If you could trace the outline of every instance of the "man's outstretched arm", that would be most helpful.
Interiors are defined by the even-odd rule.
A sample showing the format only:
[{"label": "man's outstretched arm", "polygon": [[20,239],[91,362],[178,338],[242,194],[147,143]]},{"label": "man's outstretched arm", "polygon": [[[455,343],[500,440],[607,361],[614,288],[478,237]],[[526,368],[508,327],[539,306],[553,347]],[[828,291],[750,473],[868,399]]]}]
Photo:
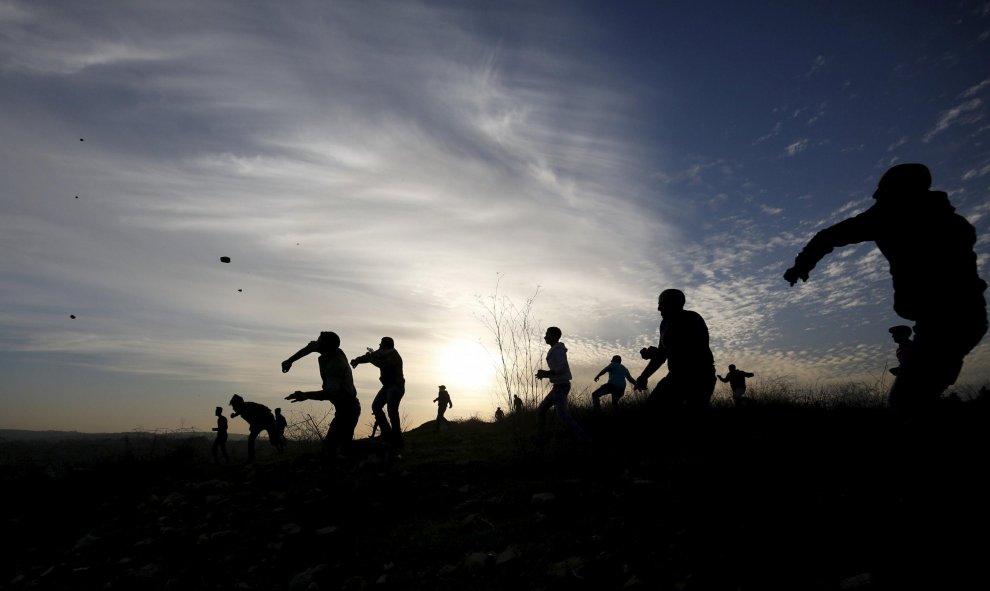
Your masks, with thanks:
[{"label": "man's outstretched arm", "polygon": [[879,223],[879,214],[874,206],[861,214],[838,223],[817,233],[797,256],[794,265],[785,271],[784,277],[792,286],[799,280],[807,281],[810,273],[821,259],[838,247],[869,241],[876,240],[876,228]]},{"label": "man's outstretched arm", "polygon": [[316,352],[317,348],[317,341],[311,341],[310,343],[287,359],[281,363],[282,373],[287,373],[291,368],[292,364],[299,359],[311,353]]},{"label": "man's outstretched arm", "polygon": [[297,391],[285,397],[285,399],[293,403],[308,400],[328,400],[326,391],[321,390],[316,391],[311,391],[305,392],[301,391]]}]

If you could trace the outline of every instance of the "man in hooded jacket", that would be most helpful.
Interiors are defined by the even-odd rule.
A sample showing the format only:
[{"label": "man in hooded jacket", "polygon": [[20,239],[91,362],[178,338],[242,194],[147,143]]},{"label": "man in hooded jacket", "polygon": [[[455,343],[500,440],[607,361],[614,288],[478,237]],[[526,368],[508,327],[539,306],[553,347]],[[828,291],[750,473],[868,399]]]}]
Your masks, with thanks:
[{"label": "man in hooded jacket", "polygon": [[818,261],[838,247],[872,240],[888,261],[894,289],[894,310],[900,316],[914,322],[915,341],[910,355],[900,367],[889,395],[890,406],[897,408],[927,408],[958,378],[965,357],[981,340],[988,329],[985,294],[987,284],[978,276],[974,227],[953,208],[945,192],[930,190],[932,180],[929,169],[920,163],[895,165],[883,175],[873,196],[876,202],[867,210],[817,233],[795,259],[794,264],[783,276],[793,286],[799,278],[805,282]]}]

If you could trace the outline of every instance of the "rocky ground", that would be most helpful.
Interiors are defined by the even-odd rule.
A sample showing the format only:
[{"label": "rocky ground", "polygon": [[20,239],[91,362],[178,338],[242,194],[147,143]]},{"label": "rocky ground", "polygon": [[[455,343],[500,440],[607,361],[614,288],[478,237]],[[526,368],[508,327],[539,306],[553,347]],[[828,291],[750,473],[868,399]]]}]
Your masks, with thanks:
[{"label": "rocky ground", "polygon": [[982,567],[988,560],[987,409],[967,404],[934,416],[904,420],[879,409],[758,408],[714,410],[704,416],[651,420],[636,409],[617,415],[577,414],[595,438],[591,444],[577,444],[560,432],[543,449],[532,444],[533,416],[526,415],[495,424],[468,421],[436,433],[431,423],[409,433],[402,458],[386,462],[378,445],[364,440],[354,461],[328,467],[314,449],[299,444],[277,457],[265,445],[257,463],[215,466],[207,458],[210,440],[186,439],[158,458],[107,462],[55,475],[35,467],[13,464],[4,467],[3,536],[12,544],[0,572],[1,589],[754,589],[801,589],[990,588]]}]

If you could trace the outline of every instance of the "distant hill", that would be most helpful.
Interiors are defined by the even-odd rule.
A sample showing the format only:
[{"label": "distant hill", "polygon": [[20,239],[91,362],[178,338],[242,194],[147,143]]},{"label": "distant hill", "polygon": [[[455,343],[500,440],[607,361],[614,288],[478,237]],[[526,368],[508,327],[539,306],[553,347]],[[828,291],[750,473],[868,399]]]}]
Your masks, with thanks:
[{"label": "distant hill", "polygon": [[[94,433],[74,431],[42,430],[44,431],[9,429],[0,429],[0,441],[26,441],[30,442],[45,441],[87,440],[88,441],[121,439],[125,437],[133,438],[152,437],[212,437],[216,434],[212,432],[186,431],[151,432],[143,431],[134,431],[111,433]],[[232,433],[227,437],[231,440],[239,440],[246,439],[245,435]]]}]

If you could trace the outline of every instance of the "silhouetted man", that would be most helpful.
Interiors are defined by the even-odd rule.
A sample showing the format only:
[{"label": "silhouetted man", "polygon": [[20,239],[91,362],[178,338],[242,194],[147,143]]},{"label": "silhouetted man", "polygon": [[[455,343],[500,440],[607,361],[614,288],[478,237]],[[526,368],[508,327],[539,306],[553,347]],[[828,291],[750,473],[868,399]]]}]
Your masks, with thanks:
[{"label": "silhouetted man", "polygon": [[618,355],[614,355],[610,364],[605,367],[595,376],[594,381],[598,382],[600,377],[607,373],[609,377],[607,383],[596,389],[592,394],[592,399],[594,410],[600,410],[600,397],[607,394],[611,395],[613,409],[617,408],[618,400],[624,395],[625,385],[627,381],[635,386],[636,382],[632,377],[628,369],[621,364],[621,357]]},{"label": "silhouetted man", "polygon": [[495,412],[495,418],[496,422],[500,421],[504,418],[505,414],[501,407],[497,407],[496,411]]},{"label": "silhouetted man", "polygon": [[930,190],[931,174],[925,165],[913,163],[894,166],[883,175],[873,196],[876,202],[864,212],[818,232],[796,258],[794,266],[785,271],[784,278],[793,286],[799,279],[806,281],[817,262],[837,247],[872,241],[887,259],[894,289],[894,310],[901,317],[914,321],[914,345],[899,369],[889,395],[891,407],[914,409],[931,405],[949,385],[954,384],[962,368],[964,358],[979,342],[987,331],[986,301],[984,295],[987,285],[978,275],[974,227],[953,208],[944,192]]},{"label": "silhouetted man", "polygon": [[744,403],[744,398],[746,390],[746,378],[754,377],[753,373],[738,370],[735,365],[731,364],[728,367],[728,371],[725,377],[717,375],[718,379],[724,383],[729,383],[732,394],[732,398],[735,405],[738,406]]},{"label": "silhouetted man", "polygon": [[[887,329],[898,348],[894,352],[899,365],[903,363],[907,356],[913,343],[911,339],[912,333],[912,327],[905,325],[898,325]],[[899,367],[894,367],[889,370],[892,375],[897,376],[899,371]]]},{"label": "silhouetted man", "polygon": [[275,434],[277,438],[276,447],[279,453],[283,452],[285,447],[286,441],[284,432],[287,427],[287,422],[285,418],[281,413],[281,408],[274,408],[275,424]]},{"label": "silhouetted man", "polygon": [[217,432],[217,434],[212,446],[212,453],[215,463],[219,463],[219,457],[218,452],[222,454],[225,463],[229,463],[229,459],[226,448],[226,442],[228,438],[228,422],[227,418],[223,416],[223,407],[218,406],[215,410],[215,414],[217,418],[217,426],[211,430]]},{"label": "silhouetted man", "polygon": [[448,408],[452,408],[452,402],[449,394],[444,385],[440,385],[437,398],[432,401],[438,404],[438,412],[436,422],[436,430],[439,431],[441,423],[449,427],[449,421],[443,416]]},{"label": "silhouetted man", "polygon": [[[399,405],[404,394],[405,388],[402,359],[395,347],[392,337],[382,337],[378,350],[370,350],[365,354],[350,361],[350,365],[355,368],[361,363],[370,363],[379,368],[382,387],[376,396],[372,404],[372,410],[381,431],[383,439],[390,445],[394,447],[402,447],[402,441],[399,411]],[[387,414],[382,410],[387,406]]]},{"label": "silhouetted man", "polygon": [[709,346],[709,333],[706,323],[698,313],[684,309],[686,297],[679,289],[667,289],[660,293],[658,300],[658,309],[663,319],[660,324],[658,345],[641,350],[642,357],[650,361],[637,379],[637,390],[646,390],[648,378],[666,362],[668,367],[668,374],[657,383],[647,400],[649,408],[686,406],[692,408],[701,408],[709,405],[716,381],[713,356]]},{"label": "silhouetted man", "polygon": [[246,402],[240,395],[236,394],[231,399],[230,404],[234,412],[230,415],[232,419],[241,416],[249,425],[248,450],[247,462],[253,462],[255,455],[255,442],[259,434],[267,430],[270,444],[275,446],[275,420],[271,410],[267,406],[253,402]]},{"label": "silhouetted man", "polygon": [[335,461],[338,451],[347,453],[360,415],[361,410],[353,380],[352,371],[345,354],[340,348],[340,338],[335,332],[323,331],[316,341],[312,341],[281,364],[282,372],[287,374],[295,361],[312,353],[319,353],[318,363],[322,386],[321,390],[305,392],[298,391],[285,398],[293,403],[305,400],[321,400],[331,402],[336,410],[323,442],[328,461]]},{"label": "silhouetted man", "polygon": [[522,399],[517,395],[513,395],[513,408],[515,413],[521,413],[524,407]]},{"label": "silhouetted man", "polygon": [[538,431],[537,442],[541,446],[545,441],[545,432],[546,414],[552,405],[555,409],[556,415],[569,429],[578,440],[587,440],[587,436],[581,428],[574,420],[569,413],[567,396],[571,388],[571,373],[568,362],[566,346],[560,340],[563,332],[557,327],[548,327],[545,333],[544,340],[550,347],[546,356],[547,365],[549,369],[539,369],[534,376],[538,379],[548,379],[552,385],[551,389],[537,408]]}]

